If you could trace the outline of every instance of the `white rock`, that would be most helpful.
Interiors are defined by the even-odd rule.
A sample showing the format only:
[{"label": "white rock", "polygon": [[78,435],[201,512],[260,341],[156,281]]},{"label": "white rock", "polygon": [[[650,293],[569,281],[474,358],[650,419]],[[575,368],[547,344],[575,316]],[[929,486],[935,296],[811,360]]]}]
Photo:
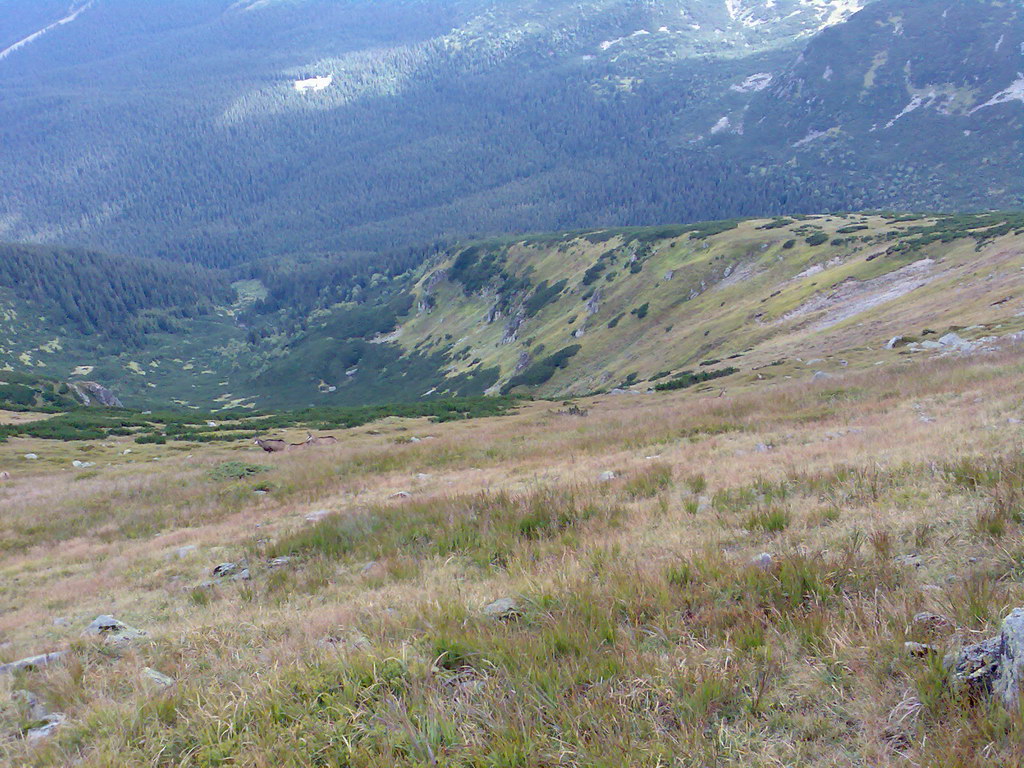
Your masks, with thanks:
[{"label": "white rock", "polygon": [[45,724],[31,729],[26,732],[25,738],[30,742],[37,741],[47,738],[53,735],[60,726],[64,723],[66,719],[65,715],[58,713],[52,713],[44,718]]},{"label": "white rock", "polygon": [[604,471],[599,476],[599,482],[603,483],[607,483],[613,481],[617,476],[615,472],[609,471]]},{"label": "white rock", "polygon": [[774,557],[769,553],[762,553],[751,560],[751,565],[765,571],[770,570],[774,563]]},{"label": "white rock", "polygon": [[305,520],[309,522],[318,522],[322,520],[332,513],[328,510],[318,510],[313,512],[309,513],[305,516]]},{"label": "white rock", "polygon": [[38,455],[34,453],[29,453],[24,455],[24,459],[32,461],[40,459]]},{"label": "white rock", "polygon": [[142,679],[153,684],[159,688],[168,688],[174,685],[175,681],[170,677],[150,667],[144,667],[141,673]]}]

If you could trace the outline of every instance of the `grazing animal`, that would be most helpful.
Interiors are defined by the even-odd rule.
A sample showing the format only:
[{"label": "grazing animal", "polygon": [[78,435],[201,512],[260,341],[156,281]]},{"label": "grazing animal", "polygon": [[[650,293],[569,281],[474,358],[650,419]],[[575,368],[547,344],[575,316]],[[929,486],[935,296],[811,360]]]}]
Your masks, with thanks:
[{"label": "grazing animal", "polygon": [[273,439],[266,440],[258,438],[253,442],[266,452],[270,453],[285,452],[292,446],[283,440]]},{"label": "grazing animal", "polygon": [[332,445],[338,443],[338,439],[332,436],[316,436],[309,432],[305,444],[308,445]]}]

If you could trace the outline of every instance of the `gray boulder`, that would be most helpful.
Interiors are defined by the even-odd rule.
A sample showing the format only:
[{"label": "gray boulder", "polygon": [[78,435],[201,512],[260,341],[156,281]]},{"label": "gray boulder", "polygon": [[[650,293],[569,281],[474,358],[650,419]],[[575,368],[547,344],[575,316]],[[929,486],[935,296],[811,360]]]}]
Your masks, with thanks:
[{"label": "gray boulder", "polygon": [[56,652],[52,653],[39,655],[0,665],[0,674],[13,673],[18,671],[22,671],[34,669],[45,666],[58,660],[64,656],[66,652]]},{"label": "gray boulder", "polygon": [[89,636],[100,637],[108,641],[120,643],[137,639],[147,636],[146,632],[130,626],[109,615],[100,615],[84,631],[84,635]]},{"label": "gray boulder", "polygon": [[28,741],[38,741],[52,736],[56,731],[66,720],[66,716],[60,713],[52,713],[41,719],[43,724],[31,729],[27,731],[25,736]]},{"label": "gray boulder", "polygon": [[158,688],[165,689],[173,686],[175,682],[174,679],[150,667],[144,667],[141,673],[143,681],[153,685]]},{"label": "gray boulder", "polygon": [[1002,623],[1000,635],[947,655],[944,662],[951,676],[954,687],[968,690],[974,693],[998,696],[1007,709],[1018,710],[1022,683],[1024,679],[1024,608],[1017,608]]},{"label": "gray boulder", "polygon": [[513,598],[501,598],[484,607],[483,611],[484,615],[490,618],[498,620],[507,620],[520,615],[518,602]]}]

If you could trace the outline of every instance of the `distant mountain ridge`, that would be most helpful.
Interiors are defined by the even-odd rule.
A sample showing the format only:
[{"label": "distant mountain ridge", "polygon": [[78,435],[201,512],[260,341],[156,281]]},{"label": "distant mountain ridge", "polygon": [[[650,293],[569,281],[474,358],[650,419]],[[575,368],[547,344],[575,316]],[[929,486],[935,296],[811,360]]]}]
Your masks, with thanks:
[{"label": "distant mountain ridge", "polygon": [[[202,0],[157,4],[94,0],[74,20],[48,31],[0,61],[0,173],[15,182],[0,190],[0,240],[69,244],[223,266],[274,255],[333,252],[341,257],[483,234],[877,207],[913,209],[1013,208],[1021,203],[1020,99],[1012,70],[1021,41],[1019,9],[1011,4],[960,0],[723,0],[520,2],[377,0],[230,3]],[[67,4],[8,0],[0,32],[5,49],[70,15]],[[303,90],[294,84],[317,77],[330,85]],[[963,184],[978,168],[981,184]],[[887,123],[916,103],[891,129]]]}]

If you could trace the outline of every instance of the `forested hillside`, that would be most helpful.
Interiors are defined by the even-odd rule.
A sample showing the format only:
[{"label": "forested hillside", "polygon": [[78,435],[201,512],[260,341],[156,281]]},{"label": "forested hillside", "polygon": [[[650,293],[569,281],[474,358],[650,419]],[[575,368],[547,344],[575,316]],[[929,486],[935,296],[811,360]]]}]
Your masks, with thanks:
[{"label": "forested hillside", "polygon": [[231,295],[227,281],[223,274],[188,265],[155,260],[120,257],[88,251],[0,244],[0,288],[21,301],[33,303],[46,313],[46,324],[52,332],[62,328],[69,333],[100,336],[131,348],[140,344],[145,334],[154,331],[170,332],[177,328],[176,321],[211,314],[215,302],[226,303]]},{"label": "forested hillside", "polygon": [[[155,4],[102,0],[75,6],[8,0],[0,26],[0,144],[0,175],[9,182],[0,193],[0,237],[158,256],[220,267],[270,256],[339,254],[356,259],[434,241],[491,234],[877,207],[942,209],[1012,207],[1021,202],[1020,142],[1021,94],[1014,87],[1021,35],[1018,9],[1013,4],[959,0],[783,0],[545,3],[462,0],[242,3],[207,0]],[[982,184],[962,185],[963,174],[980,169]],[[74,17],[37,37],[43,25]]]}]

